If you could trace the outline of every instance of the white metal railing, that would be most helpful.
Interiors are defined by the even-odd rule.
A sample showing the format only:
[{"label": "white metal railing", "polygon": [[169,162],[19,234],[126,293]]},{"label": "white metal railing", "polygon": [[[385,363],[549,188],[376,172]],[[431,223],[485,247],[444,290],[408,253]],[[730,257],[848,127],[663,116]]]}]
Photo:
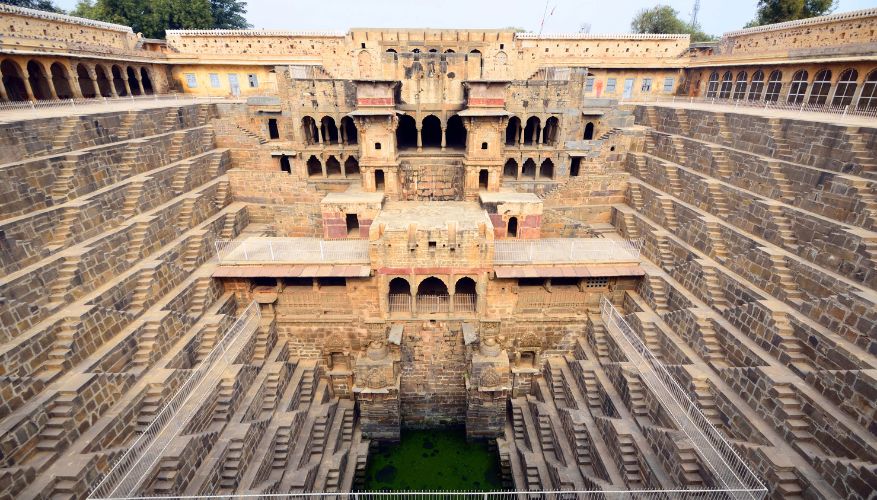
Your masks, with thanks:
[{"label": "white metal railing", "polygon": [[416,312],[419,313],[446,313],[450,312],[450,295],[417,295],[415,304]]},{"label": "white metal railing", "polygon": [[630,240],[599,238],[551,238],[532,240],[495,240],[494,264],[544,263],[594,263],[629,262],[638,261],[642,244],[642,240]]},{"label": "white metal railing", "polygon": [[739,491],[740,495],[734,495],[733,498],[763,498],[766,493],[765,487],[747,465],[737,454],[732,446],[706,418],[673,376],[668,371],[662,362],[656,358],[608,299],[604,296],[601,300],[601,317],[608,331],[614,336],[630,362],[635,366],[643,380],[664,407],[677,426],[689,439],[717,482],[717,489],[727,491]]},{"label": "white metal railing", "polygon": [[640,104],[669,102],[683,104],[687,103],[694,104],[711,104],[729,106],[740,108],[750,108],[773,109],[802,113],[807,112],[823,113],[846,116],[877,117],[877,108],[872,107],[863,109],[858,109],[857,102],[842,106],[833,105],[829,102],[822,104],[810,104],[805,102],[797,103],[787,103],[787,96],[780,95],[776,101],[764,100],[760,99],[756,100],[713,97],[661,96],[661,95],[632,98],[620,101],[620,104]]},{"label": "white metal railing", "polygon": [[217,96],[201,96],[181,94],[153,94],[149,95],[117,97],[78,98],[30,101],[14,101],[0,102],[0,111],[29,110],[68,108],[75,111],[79,107],[109,105],[124,103],[146,103],[171,101],[176,102],[201,102],[219,100],[225,100],[227,97]]},{"label": "white metal railing", "polygon": [[411,308],[412,298],[410,294],[388,294],[388,308],[390,313],[399,312],[410,312]]},{"label": "white metal railing", "polygon": [[766,490],[756,491],[749,489],[668,489],[666,490],[626,490],[604,491],[563,490],[545,491],[402,491],[397,492],[385,491],[367,491],[327,493],[323,492],[303,493],[262,493],[240,494],[183,496],[139,497],[113,497],[117,500],[185,500],[206,499],[210,500],[239,499],[333,500],[505,500],[672,500],[724,500],[742,498],[764,498]]},{"label": "white metal railing", "polygon": [[261,316],[258,303],[252,302],[226,332],[200,364],[192,371],[146,429],[119,459],[91,492],[88,498],[106,498],[129,497],[138,493],[138,489],[159,460],[167,447],[189,422],[213,391],[227,366],[232,362],[249,340],[259,325]]},{"label": "white metal railing", "polygon": [[286,238],[253,237],[237,240],[218,240],[215,244],[220,264],[270,262],[293,263],[369,263],[368,240],[357,239],[341,240],[325,240],[317,238]]},{"label": "white metal railing", "polygon": [[473,294],[455,293],[452,299],[453,305],[453,311],[459,313],[476,312],[477,302],[477,295]]}]

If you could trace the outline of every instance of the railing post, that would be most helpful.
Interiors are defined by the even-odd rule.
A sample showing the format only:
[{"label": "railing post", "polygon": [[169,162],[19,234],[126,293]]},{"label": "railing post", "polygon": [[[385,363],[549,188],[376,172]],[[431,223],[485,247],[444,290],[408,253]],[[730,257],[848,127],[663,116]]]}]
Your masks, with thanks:
[{"label": "railing post", "polygon": [[272,242],[269,239],[268,243],[269,251],[271,259],[272,262],[276,260],[274,254]]},{"label": "railing post", "polygon": [[849,108],[849,105],[845,105],[844,108],[843,115],[841,116],[846,116]]}]

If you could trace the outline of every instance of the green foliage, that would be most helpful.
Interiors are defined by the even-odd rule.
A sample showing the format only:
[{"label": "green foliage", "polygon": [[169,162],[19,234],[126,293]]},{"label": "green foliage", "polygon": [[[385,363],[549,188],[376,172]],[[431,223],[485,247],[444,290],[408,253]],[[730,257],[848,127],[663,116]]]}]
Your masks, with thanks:
[{"label": "green foliage", "polygon": [[34,9],[58,13],[63,13],[65,12],[50,1],[52,0],[0,0],[0,3],[21,7]]},{"label": "green foliage", "polygon": [[165,30],[176,29],[248,28],[249,26],[244,16],[246,12],[246,3],[236,0],[80,0],[72,14],[78,16],[131,26],[133,30],[148,38],[165,38]]},{"label": "green foliage", "polygon": [[705,33],[696,26],[694,26],[680,19],[677,11],[668,5],[656,5],[655,7],[641,10],[633,19],[631,23],[631,30],[636,33],[659,34],[689,34],[693,42],[709,41],[715,38]]},{"label": "green foliage", "polygon": [[758,26],[814,17],[830,13],[837,7],[837,0],[759,0],[758,2],[756,18],[745,27]]},{"label": "green foliage", "polygon": [[236,0],[211,0],[211,9],[213,21],[213,27],[220,29],[244,29],[252,27],[247,21],[245,17],[247,3]]}]

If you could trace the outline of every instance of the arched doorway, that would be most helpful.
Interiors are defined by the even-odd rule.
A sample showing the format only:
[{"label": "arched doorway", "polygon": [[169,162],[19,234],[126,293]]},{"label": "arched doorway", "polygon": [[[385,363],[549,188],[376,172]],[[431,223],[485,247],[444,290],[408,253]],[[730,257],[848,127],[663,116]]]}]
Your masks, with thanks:
[{"label": "arched doorway", "polygon": [[454,312],[476,312],[477,304],[477,293],[475,281],[472,278],[466,277],[458,279],[454,287],[455,291],[453,300],[454,306]]},{"label": "arched doorway", "polygon": [[515,159],[508,159],[505,164],[503,170],[503,177],[507,179],[516,179],[518,172],[518,165]]},{"label": "arched doorway", "polygon": [[549,178],[553,179],[554,175],[554,167],[553,163],[551,159],[544,159],[540,166],[539,176],[542,178]]},{"label": "arched doorway", "polygon": [[536,144],[538,140],[540,125],[540,119],[534,116],[527,119],[526,126],[524,132],[524,142],[529,145]]},{"label": "arched doorway", "polygon": [[280,165],[281,171],[291,174],[292,170],[289,158],[291,157],[284,155],[283,154],[280,158]]},{"label": "arched doorway", "polygon": [[518,234],[518,221],[517,217],[510,217],[507,223],[507,227],[506,238],[517,238]]},{"label": "arched doorway", "polygon": [[505,144],[510,146],[518,144],[520,140],[521,128],[521,120],[517,117],[511,117],[507,125],[506,130],[506,135]]},{"label": "arched doorway", "polygon": [[441,147],[442,137],[441,122],[437,116],[429,115],[423,119],[421,133],[421,139],[423,147]]},{"label": "arched doorway", "polygon": [[523,164],[522,169],[521,176],[525,178],[535,179],[536,175],[536,164],[532,158],[528,158]]},{"label": "arched doorway", "polygon": [[127,96],[127,92],[123,78],[122,71],[118,65],[112,65],[111,72],[113,81],[113,85],[115,89],[118,96]]},{"label": "arched doorway", "polygon": [[435,277],[429,277],[420,283],[417,290],[416,305],[418,312],[427,313],[436,313],[449,312],[450,298],[447,287],[444,282]]},{"label": "arched doorway", "polygon": [[585,127],[583,139],[586,140],[592,140],[594,135],[594,126],[593,122],[588,122]]},{"label": "arched doorway", "polygon": [[360,177],[360,171],[358,161],[355,157],[349,156],[345,161],[344,165],[345,173],[346,177]]},{"label": "arched doorway", "polygon": [[306,163],[308,176],[311,177],[322,176],[322,166],[320,161],[315,155],[311,155]]},{"label": "arched doorway", "polygon": [[55,62],[50,67],[51,75],[56,94],[59,99],[69,99],[73,97],[73,94],[67,69],[61,63]]},{"label": "arched doorway", "polygon": [[34,60],[32,60],[27,63],[27,71],[29,75],[28,80],[35,99],[40,100],[47,100],[52,98],[48,79],[41,64]]},{"label": "arched doorway", "polygon": [[719,77],[718,72],[715,71],[711,73],[709,78],[707,88],[706,97],[711,98],[716,97],[718,88],[718,79]]},{"label": "arched doorway", "polygon": [[96,66],[95,70],[97,78],[98,89],[102,97],[112,97],[111,83],[104,67],[102,66]]},{"label": "arched doorway", "polygon": [[334,178],[342,177],[341,165],[338,159],[333,155],[328,157],[326,161],[326,171],[327,177]]},{"label": "arched doorway", "polygon": [[148,72],[146,68],[140,68],[141,79],[141,83],[143,90],[145,94],[150,95],[154,93],[154,90],[152,84],[151,79]]},{"label": "arched doorway", "polygon": [[354,120],[350,117],[346,116],[341,119],[341,129],[342,141],[347,144],[354,145],[358,144],[358,132]]},{"label": "arched doorway", "polygon": [[133,68],[129,66],[126,70],[128,80],[132,95],[137,96],[141,95],[142,93],[137,77],[136,72]]},{"label": "arched doorway", "polygon": [[338,129],[334,119],[328,116],[324,116],[321,120],[321,127],[323,142],[329,144],[337,144],[339,141]]},{"label": "arched doorway", "polygon": [[320,138],[316,124],[315,119],[310,116],[304,116],[302,119],[302,129],[306,144],[311,145],[318,144]]},{"label": "arched doorway", "polygon": [[0,74],[2,74],[2,82],[6,90],[9,101],[27,101],[28,97],[23,77],[19,66],[11,60],[4,60],[0,65]]},{"label": "arched doorway", "polygon": [[409,115],[401,116],[396,130],[397,148],[401,150],[404,149],[413,148],[417,146],[417,129],[415,119]]},{"label": "arched doorway", "polygon": [[389,312],[410,312],[411,308],[411,290],[409,282],[405,279],[400,277],[396,277],[391,280],[389,284],[388,295],[388,304]]},{"label": "arched doorway", "polygon": [[552,145],[556,144],[558,138],[559,128],[559,120],[555,117],[549,117],[546,122],[543,134],[543,143]]},{"label": "arched doorway", "polygon": [[448,121],[446,131],[446,143],[448,148],[466,148],[466,143],[467,133],[461,117],[457,115],[452,115]]},{"label": "arched doorway", "polygon": [[88,70],[84,64],[81,63],[77,65],[77,76],[79,83],[81,95],[85,98],[93,98],[97,96],[97,90],[89,75]]}]

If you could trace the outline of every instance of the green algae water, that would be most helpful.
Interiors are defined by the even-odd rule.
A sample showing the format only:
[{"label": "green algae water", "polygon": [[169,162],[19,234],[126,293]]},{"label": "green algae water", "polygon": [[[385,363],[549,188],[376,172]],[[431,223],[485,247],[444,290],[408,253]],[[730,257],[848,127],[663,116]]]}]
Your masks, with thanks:
[{"label": "green algae water", "polygon": [[501,474],[497,453],[489,447],[487,442],[466,443],[465,430],[430,430],[402,431],[400,443],[380,446],[370,452],[365,481],[365,490],[388,490],[392,491],[415,490],[465,490],[494,491],[502,489]]}]

